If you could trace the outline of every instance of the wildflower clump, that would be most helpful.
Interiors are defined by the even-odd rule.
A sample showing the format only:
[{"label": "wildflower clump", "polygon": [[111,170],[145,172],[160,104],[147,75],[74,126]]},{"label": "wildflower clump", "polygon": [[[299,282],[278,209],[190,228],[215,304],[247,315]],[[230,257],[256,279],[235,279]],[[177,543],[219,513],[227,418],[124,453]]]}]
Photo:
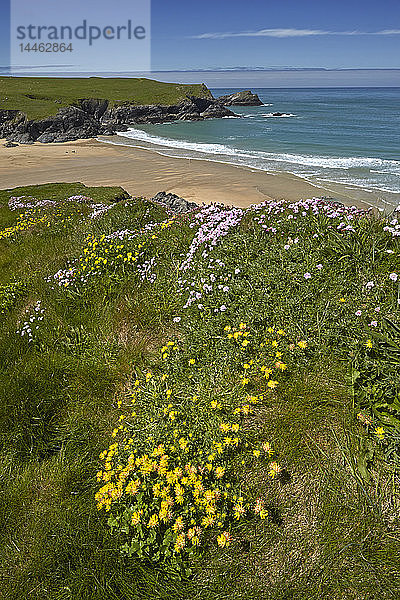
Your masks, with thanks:
[{"label": "wildflower clump", "polygon": [[[115,281],[120,280],[135,266],[142,281],[148,278],[148,274],[154,262],[154,258],[139,265],[139,260],[145,256],[145,252],[160,232],[170,227],[173,223],[173,219],[156,224],[158,231],[153,229],[149,231],[144,229],[135,233],[131,232],[127,235],[119,236],[117,231],[111,234],[98,236],[91,234],[86,237],[84,247],[80,255],[69,268],[58,270],[48,281],[55,281],[59,287],[78,289],[92,280],[107,276]],[[152,283],[155,279],[150,275],[149,279]]]},{"label": "wildflower clump", "polygon": [[[97,508],[109,514],[109,526],[126,534],[124,552],[163,561],[178,562],[193,555],[199,548],[211,543],[218,547],[227,547],[235,538],[235,523],[248,518],[266,519],[268,512],[261,498],[254,509],[254,503],[237,469],[238,458],[249,466],[262,460],[271,479],[278,478],[282,468],[277,462],[269,462],[275,452],[270,442],[250,435],[249,419],[254,410],[277,385],[286,372],[287,363],[283,361],[283,344],[289,347],[284,330],[272,330],[269,337],[257,342],[258,359],[248,358],[245,381],[243,385],[242,366],[234,372],[230,399],[215,394],[210,398],[210,391],[205,389],[204,371],[211,377],[214,366],[193,358],[189,349],[176,340],[167,341],[161,349],[162,372],[146,371],[133,383],[129,402],[112,434],[115,440],[100,456],[104,465],[96,476],[101,485],[96,494]],[[241,322],[238,327],[226,328],[221,343],[235,353],[251,352],[241,341],[252,337],[246,324]],[[258,387],[258,392],[248,392],[250,385]]]}]

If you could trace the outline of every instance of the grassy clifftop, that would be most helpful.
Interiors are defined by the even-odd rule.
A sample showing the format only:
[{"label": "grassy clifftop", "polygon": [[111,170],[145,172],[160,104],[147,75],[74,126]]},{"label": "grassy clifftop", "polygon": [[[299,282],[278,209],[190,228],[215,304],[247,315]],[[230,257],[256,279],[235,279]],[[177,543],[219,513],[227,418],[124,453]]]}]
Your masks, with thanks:
[{"label": "grassy clifftop", "polygon": [[211,93],[204,84],[187,84],[165,83],[143,78],[102,78],[98,77],[82,78],[43,78],[21,77],[0,77],[0,109],[16,109],[26,113],[29,119],[38,119],[56,114],[61,107],[73,104],[79,99],[86,98],[97,98],[109,100],[111,107],[126,102],[139,105],[144,104],[163,104],[168,105],[176,103],[182,100],[188,95],[210,98]]},{"label": "grassy clifftop", "polygon": [[78,182],[5,190],[0,195],[0,573],[4,599],[61,600],[188,600],[392,600],[400,596],[399,514],[400,424],[399,222],[317,199],[295,202],[271,202],[244,210],[211,205],[179,217],[144,199],[126,198],[122,188],[87,188]]}]

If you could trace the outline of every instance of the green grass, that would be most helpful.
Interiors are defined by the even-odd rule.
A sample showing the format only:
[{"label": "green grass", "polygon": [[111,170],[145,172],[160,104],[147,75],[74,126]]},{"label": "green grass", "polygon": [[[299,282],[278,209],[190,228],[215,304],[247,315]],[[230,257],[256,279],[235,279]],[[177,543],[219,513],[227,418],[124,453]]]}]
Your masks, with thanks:
[{"label": "green grass", "polygon": [[[394,600],[400,596],[400,578],[398,470],[385,458],[399,427],[387,427],[383,441],[356,419],[358,408],[351,384],[354,358],[365,367],[380,359],[365,349],[366,339],[373,339],[368,322],[376,317],[380,331],[384,316],[398,321],[397,285],[387,278],[399,266],[399,243],[382,230],[382,222],[369,216],[352,222],[356,232],[342,236],[322,218],[308,214],[292,221],[282,216],[270,217],[278,233],[266,233],[250,213],[203,258],[198,250],[190,271],[179,271],[197,228],[188,227],[194,217],[180,217],[162,232],[158,226],[142,236],[121,242],[125,254],[142,241],[140,264],[155,257],[155,281],[142,280],[134,263],[112,262],[112,248],[100,237],[121,229],[135,231],[168,218],[163,208],[141,199],[125,199],[122,188],[88,188],[76,182],[19,188],[0,191],[0,231],[17,223],[21,211],[11,211],[6,204],[12,195],[58,200],[59,208],[44,208],[50,226],[38,225],[0,241],[0,550],[1,597],[6,599],[61,600],[198,600]],[[278,376],[277,390],[270,390],[248,418],[242,420],[244,445],[227,462],[227,476],[251,501],[262,495],[270,513],[263,522],[254,516],[228,524],[235,542],[219,550],[212,536],[191,562],[192,575],[180,579],[168,565],[152,564],[137,557],[125,558],[119,550],[128,538],[124,532],[110,532],[105,514],[95,508],[96,472],[103,467],[98,455],[114,441],[110,434],[128,405],[137,376],[144,391],[137,403],[138,420],[131,419],[118,441],[130,436],[142,448],[150,430],[155,437],[169,428],[159,418],[160,399],[142,380],[150,369],[157,378],[168,369],[179,428],[183,419],[201,434],[201,444],[207,444],[216,434],[219,418],[209,417],[208,403],[215,398],[228,410],[243,396],[243,363],[263,354],[259,342],[269,336],[268,327],[284,328],[289,341],[307,340],[307,350],[282,357],[289,367]],[[51,277],[76,258],[88,256],[88,235],[97,237],[96,256],[111,257],[88,282],[59,288]],[[178,279],[183,277],[199,291],[212,272],[229,290],[216,289],[184,310],[188,292],[181,293]],[[262,439],[270,440],[284,476],[270,479],[268,462],[246,456]],[[46,310],[31,343],[15,332],[39,299]],[[90,219],[90,203],[64,203],[66,197],[81,194],[113,207],[97,219]],[[223,328],[238,327],[242,320],[251,332],[249,347],[234,346]],[[180,340],[178,357],[162,361],[160,348],[170,339]],[[247,392],[258,394],[261,384],[254,375]],[[210,271],[209,257],[223,262]],[[365,283],[374,280],[374,288],[367,293]],[[190,400],[195,393],[200,398],[198,406]],[[379,412],[374,415],[374,426],[379,424]]]},{"label": "green grass", "polygon": [[177,103],[183,100],[189,95],[194,95],[200,97],[211,97],[211,94],[204,84],[188,84],[166,83],[144,78],[103,78],[97,77],[68,79],[68,86],[65,85],[66,79],[60,78],[8,77],[4,76],[0,78],[0,109],[19,110],[26,114],[29,119],[40,119],[56,114],[59,109],[72,104],[76,104],[79,99],[90,98],[107,99],[110,106],[114,106],[125,103],[130,103],[138,105],[147,104],[162,104],[169,105]]}]

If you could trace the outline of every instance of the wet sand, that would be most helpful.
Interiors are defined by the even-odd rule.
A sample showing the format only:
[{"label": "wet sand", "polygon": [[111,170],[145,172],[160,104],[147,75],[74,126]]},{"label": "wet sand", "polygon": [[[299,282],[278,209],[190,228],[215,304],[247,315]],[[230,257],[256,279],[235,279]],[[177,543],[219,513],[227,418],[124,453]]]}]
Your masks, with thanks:
[{"label": "wet sand", "polygon": [[87,185],[120,185],[133,196],[153,197],[159,191],[172,192],[197,203],[218,202],[243,207],[269,199],[281,199],[296,200],[318,196],[333,196],[344,203],[366,206],[361,200],[350,193],[315,186],[294,175],[270,173],[203,160],[170,157],[159,154],[153,150],[101,142],[92,139],[56,144],[44,144],[38,143],[8,148],[3,146],[4,140],[0,140],[0,189],[55,182],[81,182]]}]

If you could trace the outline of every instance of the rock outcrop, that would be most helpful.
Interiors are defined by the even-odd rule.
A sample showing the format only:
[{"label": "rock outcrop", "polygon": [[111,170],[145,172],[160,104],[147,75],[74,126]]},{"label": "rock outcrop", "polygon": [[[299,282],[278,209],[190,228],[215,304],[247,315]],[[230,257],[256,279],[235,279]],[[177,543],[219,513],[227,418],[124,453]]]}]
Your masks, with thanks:
[{"label": "rock outcrop", "polygon": [[260,99],[257,94],[253,94],[250,90],[242,91],[228,95],[218,97],[217,100],[222,103],[226,106],[259,106],[264,104]]},{"label": "rock outcrop", "polygon": [[27,144],[39,141],[43,143],[56,142],[63,142],[92,137],[99,135],[113,135],[118,131],[122,131],[135,124],[155,123],[163,123],[176,120],[201,120],[235,115],[218,100],[211,98],[201,98],[190,96],[177,105],[138,105],[126,103],[118,106],[109,106],[108,100],[100,99],[79,99],[75,104],[61,108],[56,115],[39,120],[28,120],[25,114],[17,110],[0,110],[0,136],[10,141]]},{"label": "rock outcrop", "polygon": [[152,201],[161,204],[167,208],[174,213],[184,213],[189,212],[199,207],[196,203],[190,202],[172,193],[168,193],[163,191],[156,194],[151,200]]}]

